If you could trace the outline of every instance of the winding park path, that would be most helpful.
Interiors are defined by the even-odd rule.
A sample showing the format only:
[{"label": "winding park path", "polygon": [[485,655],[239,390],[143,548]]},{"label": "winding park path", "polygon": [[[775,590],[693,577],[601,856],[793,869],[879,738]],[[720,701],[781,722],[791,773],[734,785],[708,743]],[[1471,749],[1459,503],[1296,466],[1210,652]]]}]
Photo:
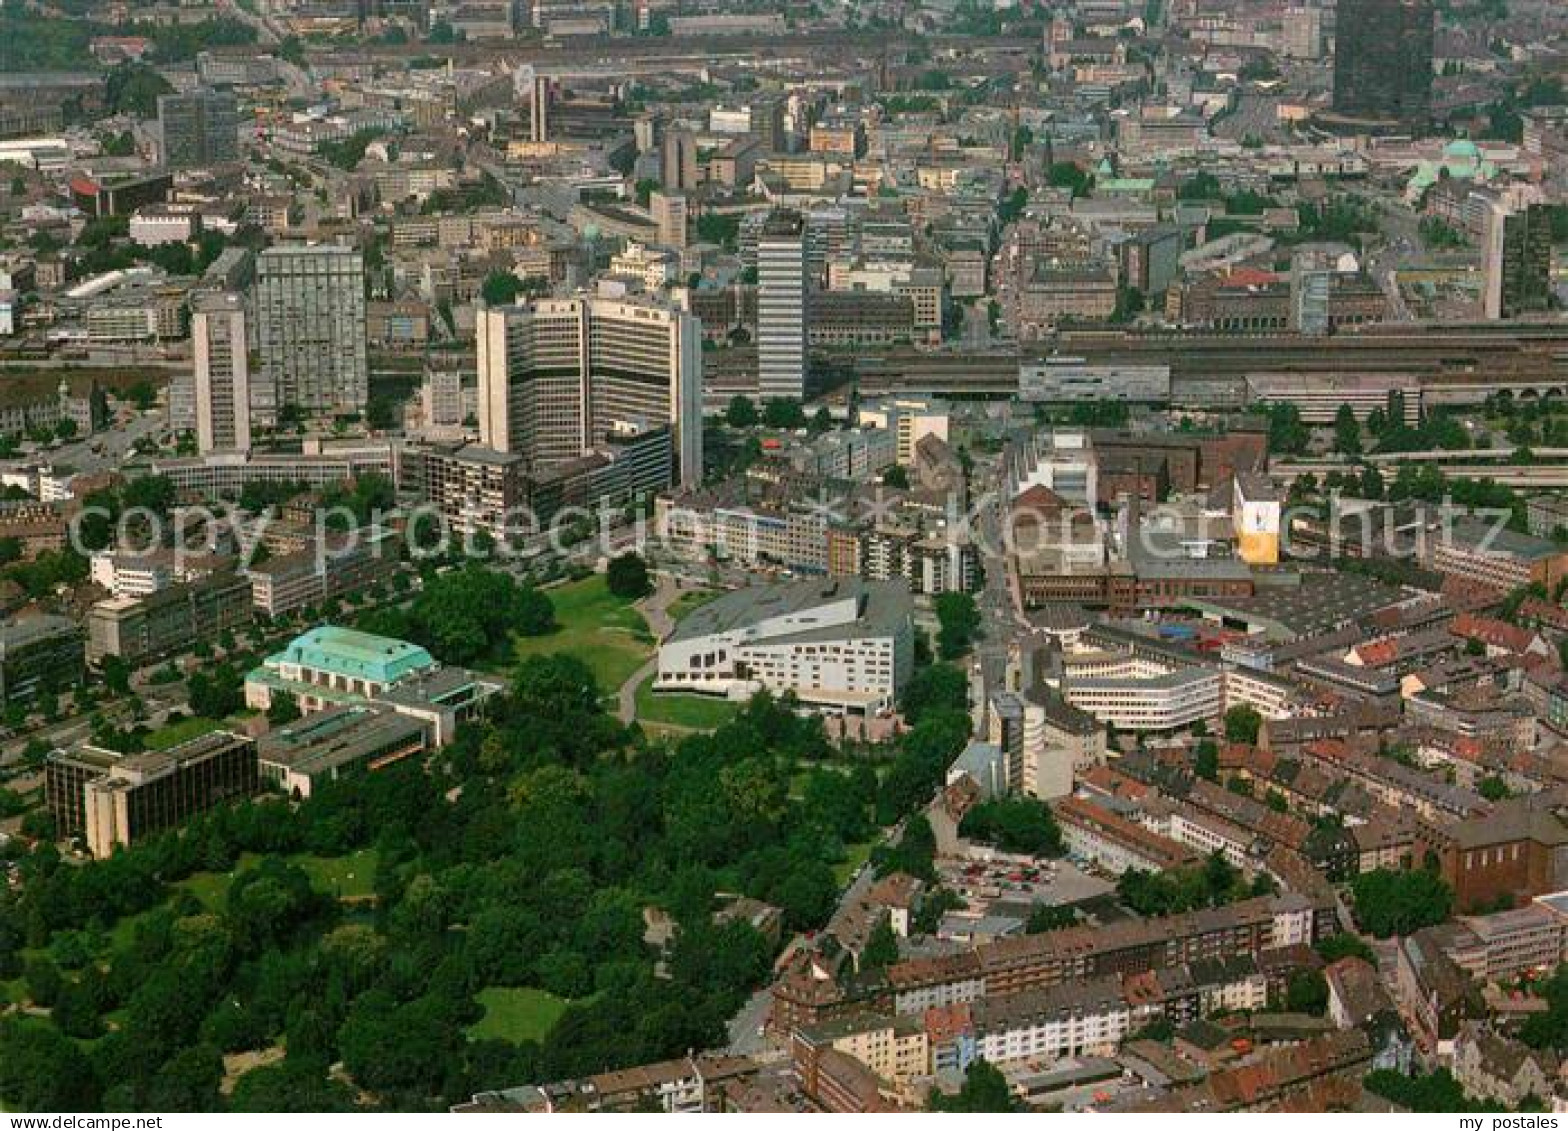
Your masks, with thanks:
[{"label": "winding park path", "polygon": [[618,694],[618,716],[621,722],[628,724],[636,720],[636,699],[638,689],[645,680],[657,670],[658,657],[657,646],[673,629],[674,623],[668,612],[669,607],[681,594],[674,580],[662,576],[657,579],[657,586],[654,593],[636,603],[635,607],[644,616],[655,639],[655,653],[621,685]]}]

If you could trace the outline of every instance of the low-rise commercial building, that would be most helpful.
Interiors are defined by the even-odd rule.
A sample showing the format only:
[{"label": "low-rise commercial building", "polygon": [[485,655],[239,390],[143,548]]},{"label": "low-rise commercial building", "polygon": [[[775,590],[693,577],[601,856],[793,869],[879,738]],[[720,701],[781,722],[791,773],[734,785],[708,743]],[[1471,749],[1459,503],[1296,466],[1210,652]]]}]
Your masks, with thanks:
[{"label": "low-rise commercial building", "polygon": [[117,597],[98,602],[88,611],[88,659],[97,664],[109,655],[136,664],[187,648],[199,641],[211,639],[252,619],[251,587],[247,578],[228,569],[188,583],[176,584],[141,597]]},{"label": "low-rise commercial building", "polygon": [[1423,549],[1425,565],[1442,574],[1462,577],[1506,592],[1533,583],[1540,583],[1551,593],[1560,580],[1568,577],[1568,550],[1547,539],[1518,533],[1486,519],[1461,518],[1427,534]]},{"label": "low-rise commercial building", "polygon": [[421,720],[375,707],[344,706],[328,708],[268,733],[257,745],[260,778],[293,797],[308,798],[317,784],[357,772],[372,771],[426,751],[431,745],[430,728]]},{"label": "low-rise commercial building", "polygon": [[451,740],[459,724],[476,717],[484,701],[501,689],[502,684],[461,668],[441,666],[425,649],[411,643],[326,624],[304,633],[247,675],[244,688],[247,706],[266,711],[278,695],[289,694],[306,716],[336,707],[363,707],[374,703],[427,724],[433,745],[440,746]]},{"label": "low-rise commercial building", "polygon": [[231,799],[253,795],[259,787],[256,746],[249,738],[217,730],[164,750],[128,755],[90,745],[52,754],[46,764],[45,787],[47,803],[61,837],[80,837],[95,857],[107,857],[118,847],[128,847],[157,832],[173,828],[194,815]]}]

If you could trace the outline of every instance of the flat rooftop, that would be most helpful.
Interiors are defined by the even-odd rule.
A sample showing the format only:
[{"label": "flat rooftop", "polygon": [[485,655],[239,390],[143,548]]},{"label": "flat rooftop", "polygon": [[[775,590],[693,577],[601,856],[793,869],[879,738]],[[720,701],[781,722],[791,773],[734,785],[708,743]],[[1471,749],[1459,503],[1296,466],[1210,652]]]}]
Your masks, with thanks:
[{"label": "flat rooftop", "polygon": [[315,714],[268,734],[259,744],[258,754],[261,761],[282,766],[292,772],[314,775],[356,762],[404,743],[427,738],[425,723],[391,711],[340,706]]}]

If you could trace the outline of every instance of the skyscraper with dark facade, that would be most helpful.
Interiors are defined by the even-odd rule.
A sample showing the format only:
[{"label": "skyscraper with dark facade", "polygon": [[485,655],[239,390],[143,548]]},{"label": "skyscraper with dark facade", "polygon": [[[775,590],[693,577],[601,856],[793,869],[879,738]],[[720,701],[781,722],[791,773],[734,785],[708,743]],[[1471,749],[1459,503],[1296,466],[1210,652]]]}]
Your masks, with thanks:
[{"label": "skyscraper with dark facade", "polygon": [[1345,118],[1395,123],[1417,130],[1429,123],[1433,77],[1434,13],[1432,0],[1339,0],[1335,46],[1333,111]]},{"label": "skyscraper with dark facade", "polygon": [[235,94],[227,91],[197,90],[188,93],[161,95],[157,103],[162,162],[169,169],[200,168],[239,160],[238,109]]},{"label": "skyscraper with dark facade", "polygon": [[1491,204],[1482,240],[1483,312],[1487,319],[1503,319],[1550,310],[1552,301],[1551,268],[1552,245],[1551,210],[1533,186],[1518,186],[1502,192]]}]

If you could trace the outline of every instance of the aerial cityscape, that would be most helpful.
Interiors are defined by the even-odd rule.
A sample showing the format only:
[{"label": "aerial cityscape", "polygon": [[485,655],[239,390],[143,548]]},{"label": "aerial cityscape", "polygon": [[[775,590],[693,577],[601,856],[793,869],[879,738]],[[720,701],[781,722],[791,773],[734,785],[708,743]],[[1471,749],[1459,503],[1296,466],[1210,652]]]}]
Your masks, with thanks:
[{"label": "aerial cityscape", "polygon": [[1568,3],[1532,0],[20,0],[0,5],[0,1113],[1517,1113],[1491,1127],[1556,1128],[1568,1086]]}]

